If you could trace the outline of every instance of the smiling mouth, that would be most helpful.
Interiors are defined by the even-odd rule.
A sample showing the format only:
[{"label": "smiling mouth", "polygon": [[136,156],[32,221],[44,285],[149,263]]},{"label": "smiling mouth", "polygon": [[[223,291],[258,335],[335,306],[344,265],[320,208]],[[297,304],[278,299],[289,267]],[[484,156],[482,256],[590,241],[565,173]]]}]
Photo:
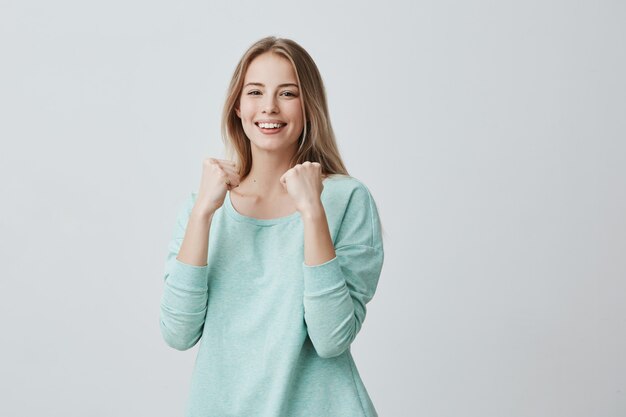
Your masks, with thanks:
[{"label": "smiling mouth", "polygon": [[286,123],[270,123],[258,122],[254,124],[256,125],[263,130],[275,130],[280,129],[285,126],[286,126]]},{"label": "smiling mouth", "polygon": [[255,124],[263,134],[275,134],[281,132],[282,130],[287,124],[281,123],[282,124],[278,124],[268,123],[270,124],[262,123],[255,123]]}]

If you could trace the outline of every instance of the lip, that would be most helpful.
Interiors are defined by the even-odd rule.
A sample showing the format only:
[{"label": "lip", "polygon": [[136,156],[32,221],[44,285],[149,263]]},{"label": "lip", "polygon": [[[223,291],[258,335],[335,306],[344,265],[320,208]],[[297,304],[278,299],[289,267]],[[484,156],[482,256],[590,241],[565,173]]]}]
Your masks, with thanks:
[{"label": "lip", "polygon": [[284,121],[276,119],[259,119],[261,120],[257,120],[253,123],[257,124],[260,123],[277,123],[286,124]]},{"label": "lip", "polygon": [[260,132],[266,135],[273,135],[282,132],[286,126],[286,125],[276,129],[266,129],[262,128],[255,123],[256,127],[260,130]]}]

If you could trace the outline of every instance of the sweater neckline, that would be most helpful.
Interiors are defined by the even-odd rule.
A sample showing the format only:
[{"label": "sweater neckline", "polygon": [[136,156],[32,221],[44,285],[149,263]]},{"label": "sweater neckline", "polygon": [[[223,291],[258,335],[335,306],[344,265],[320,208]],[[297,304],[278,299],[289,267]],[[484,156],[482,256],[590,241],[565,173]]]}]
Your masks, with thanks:
[{"label": "sweater neckline", "polygon": [[286,223],[301,217],[299,210],[294,212],[289,215],[275,218],[267,219],[261,219],[248,216],[242,214],[237,211],[232,204],[230,194],[230,190],[227,190],[227,192],[224,203],[225,208],[227,213],[233,218],[238,221],[252,224],[260,226],[270,226],[278,224]]},{"label": "sweater neckline", "polygon": [[[232,204],[230,196],[230,190],[227,190],[227,192],[223,206],[228,214],[230,216],[236,220],[241,222],[245,222],[260,226],[270,226],[290,222],[296,219],[301,219],[301,212],[297,211],[289,215],[281,217],[269,219],[260,219],[244,215],[237,211]],[[332,175],[325,178],[322,183],[326,184],[329,180],[345,177],[343,176]],[[321,193],[324,194],[324,188]]]}]

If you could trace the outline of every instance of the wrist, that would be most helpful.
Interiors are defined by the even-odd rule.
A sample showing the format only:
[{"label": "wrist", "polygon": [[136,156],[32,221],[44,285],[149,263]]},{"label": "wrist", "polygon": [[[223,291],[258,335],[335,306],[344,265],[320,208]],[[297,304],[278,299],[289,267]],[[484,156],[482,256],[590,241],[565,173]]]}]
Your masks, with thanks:
[{"label": "wrist", "polygon": [[215,209],[196,206],[194,206],[191,211],[190,216],[190,218],[193,218],[199,220],[210,221],[215,213]]},{"label": "wrist", "polygon": [[309,205],[301,211],[301,217],[304,219],[317,219],[325,217],[325,211],[321,201],[316,203]]}]

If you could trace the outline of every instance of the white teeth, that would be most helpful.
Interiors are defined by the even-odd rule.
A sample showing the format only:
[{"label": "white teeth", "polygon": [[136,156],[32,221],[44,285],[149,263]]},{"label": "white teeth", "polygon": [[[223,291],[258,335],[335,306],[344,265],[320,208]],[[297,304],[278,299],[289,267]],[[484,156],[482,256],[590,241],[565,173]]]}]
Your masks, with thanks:
[{"label": "white teeth", "polygon": [[270,123],[258,123],[258,126],[262,128],[276,128],[284,126],[284,124]]}]

